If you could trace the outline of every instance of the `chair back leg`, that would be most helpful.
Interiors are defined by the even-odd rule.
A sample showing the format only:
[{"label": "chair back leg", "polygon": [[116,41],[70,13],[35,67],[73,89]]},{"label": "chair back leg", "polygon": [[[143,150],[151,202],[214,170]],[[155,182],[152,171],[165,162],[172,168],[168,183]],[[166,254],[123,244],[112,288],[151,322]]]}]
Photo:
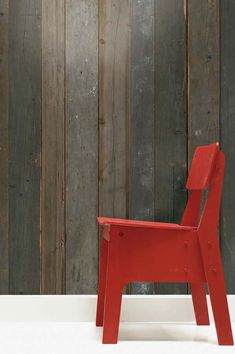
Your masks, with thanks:
[{"label": "chair back leg", "polygon": [[199,234],[199,239],[206,277],[209,291],[212,308],[218,340],[219,345],[233,345],[233,337],[230,318],[228,305],[227,300],[225,283],[219,245],[217,232],[211,232],[211,235]]}]

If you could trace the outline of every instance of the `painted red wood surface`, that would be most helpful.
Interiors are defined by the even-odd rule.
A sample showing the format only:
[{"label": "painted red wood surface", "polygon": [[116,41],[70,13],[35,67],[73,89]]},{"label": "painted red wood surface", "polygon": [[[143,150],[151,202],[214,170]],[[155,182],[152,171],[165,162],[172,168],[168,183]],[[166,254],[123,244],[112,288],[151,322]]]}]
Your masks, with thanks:
[{"label": "painted red wood surface", "polygon": [[[224,155],[216,143],[205,146],[196,149],[186,187],[192,190],[180,225],[176,224],[117,219],[101,217],[97,219],[102,228],[102,251],[100,261],[99,283],[96,325],[103,326],[103,343],[117,343],[122,293],[123,287],[130,282],[185,282],[190,284],[197,325],[209,325],[209,319],[206,299],[205,284],[207,283],[209,291],[219,344],[224,345],[233,345],[233,340],[224,279],[217,232],[222,187],[224,171]],[[208,194],[201,214],[200,215],[202,192],[209,186]]]}]

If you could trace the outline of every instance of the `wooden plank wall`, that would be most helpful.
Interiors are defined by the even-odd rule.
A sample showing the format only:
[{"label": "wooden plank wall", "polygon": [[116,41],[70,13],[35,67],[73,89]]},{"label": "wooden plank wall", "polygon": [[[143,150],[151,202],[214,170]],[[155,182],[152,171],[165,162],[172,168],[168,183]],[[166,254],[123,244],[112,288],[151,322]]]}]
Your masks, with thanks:
[{"label": "wooden plank wall", "polygon": [[223,262],[225,269],[225,275],[227,287],[227,291],[231,294],[235,294],[235,225],[234,220],[235,198],[234,186],[235,176],[235,105],[235,73],[234,69],[235,51],[235,45],[234,36],[235,30],[234,26],[235,2],[231,0],[222,0],[221,5],[221,89],[220,127],[221,144],[226,156],[226,165],[224,185],[222,204],[221,223],[221,227],[220,231],[221,237],[221,246],[223,258]]},{"label": "wooden plank wall", "polygon": [[[187,199],[184,185],[195,146],[219,140],[226,154],[227,165],[221,215],[220,240],[229,294],[235,292],[234,258],[235,250],[233,212],[235,208],[234,185],[235,145],[235,78],[233,67],[235,56],[235,47],[233,38],[235,9],[234,0],[16,0],[0,0],[0,113],[0,294],[76,294],[96,293],[99,255],[99,232],[96,222],[97,215],[139,219],[179,222]],[[187,285],[135,283],[126,288],[126,292],[139,294],[170,293],[188,293]]]},{"label": "wooden plank wall", "polygon": [[220,0],[203,1],[205,0],[189,0],[188,5],[188,151],[189,165],[192,158],[194,150],[196,146],[210,143],[215,141],[219,141],[219,125],[220,103],[220,18],[219,14]]},{"label": "wooden plank wall", "polygon": [[127,217],[128,209],[128,204],[127,200],[128,192],[128,178],[127,171],[128,167],[129,131],[129,115],[130,93],[129,89],[130,81],[130,0],[116,1],[118,0],[101,0],[99,9],[100,13],[100,36],[99,41],[100,45],[99,90],[100,95],[99,118],[99,213],[109,216],[122,217]]},{"label": "wooden plank wall", "polygon": [[[159,0],[155,2],[155,114],[155,135],[154,139],[155,143],[155,218],[161,221],[167,222],[172,221],[179,223],[185,206],[186,198],[185,186],[187,169],[187,130],[185,109],[186,71],[185,55],[186,53],[186,23],[184,13],[184,0]],[[187,286],[184,284],[157,284],[156,291],[162,293],[187,293]]]},{"label": "wooden plank wall", "polygon": [[65,223],[64,218],[65,212],[64,208],[65,168],[64,164],[65,142],[65,130],[64,128],[65,116],[65,32],[64,28],[65,24],[65,7],[64,0],[42,0],[42,122],[41,177],[41,292],[45,294],[63,293],[65,288]]},{"label": "wooden plank wall", "polygon": [[[155,167],[154,139],[155,121],[154,112],[155,112],[154,97],[154,0],[133,1],[132,8],[132,34],[131,77],[132,83],[131,88],[131,134],[130,149],[131,153],[130,166],[130,218],[142,220],[154,220],[155,209],[154,178]],[[130,292],[139,294],[154,293],[154,283],[133,283],[130,287]]]},{"label": "wooden plank wall", "polygon": [[8,182],[9,186],[9,243],[9,292],[15,294],[37,294],[40,290],[40,161],[41,139],[41,75],[42,71],[41,62],[41,0],[30,1],[26,0],[10,1],[9,16],[9,120],[8,124],[9,154]]},{"label": "wooden plank wall", "polygon": [[129,208],[129,136],[130,114],[130,33],[131,26],[130,21],[131,4],[130,0],[116,1],[118,0],[100,0],[99,5],[99,21],[100,25],[99,42],[99,214],[102,215],[124,218],[128,218]]},{"label": "wooden plank wall", "polygon": [[98,240],[96,218],[98,211],[98,0],[80,0],[68,0],[66,4],[66,285],[67,293],[95,293],[97,286],[98,260]]},{"label": "wooden plank wall", "polygon": [[[197,145],[209,144],[216,141],[220,141],[220,0],[205,1],[203,0],[196,1],[192,0],[187,3],[188,33],[188,92],[187,96],[188,132],[188,169],[190,166],[194,151]],[[224,236],[220,235],[221,239]]]},{"label": "wooden plank wall", "polygon": [[9,0],[0,0],[0,73],[1,71],[0,80],[0,120],[0,294],[6,294],[9,290],[9,278],[8,255],[8,178],[8,166],[9,160],[8,137],[8,128],[9,106],[9,89],[8,66],[8,32],[9,10]]}]

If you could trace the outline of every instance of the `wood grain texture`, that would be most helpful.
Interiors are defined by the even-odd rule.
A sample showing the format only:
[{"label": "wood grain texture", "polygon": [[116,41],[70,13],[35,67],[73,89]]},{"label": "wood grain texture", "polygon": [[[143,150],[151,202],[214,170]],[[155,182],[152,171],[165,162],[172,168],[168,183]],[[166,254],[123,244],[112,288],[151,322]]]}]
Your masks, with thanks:
[{"label": "wood grain texture", "polygon": [[40,249],[39,245],[40,237],[40,158],[41,124],[41,0],[18,0],[10,2],[9,17],[9,115],[9,264],[10,294],[34,294],[40,292]]},{"label": "wood grain texture", "polygon": [[[159,0],[155,2],[155,114],[155,219],[159,221],[170,222],[180,222],[186,202],[186,193],[185,188],[187,165],[187,143],[186,118],[184,109],[185,103],[185,52],[186,48],[185,35],[184,0]],[[187,293],[187,286],[184,284],[156,284],[156,293]]]},{"label": "wood grain texture", "polygon": [[99,125],[100,139],[99,152],[100,156],[99,161],[99,215],[106,216],[123,217],[127,217],[128,211],[128,174],[129,170],[128,166],[129,156],[129,131],[130,105],[130,8],[130,0],[119,1],[115,0],[100,0],[100,59],[99,90],[100,94],[99,111]]},{"label": "wood grain texture", "polygon": [[8,103],[9,95],[8,66],[8,30],[9,0],[0,0],[0,73],[1,71],[0,80],[0,110],[1,114],[0,123],[0,236],[0,294],[8,294],[9,289],[8,274],[9,271],[8,266],[8,146]]},{"label": "wood grain texture", "polygon": [[188,0],[188,134],[189,162],[191,161],[196,145],[204,145],[219,140],[219,122],[220,88],[220,48],[219,44],[220,38],[220,29],[219,12],[220,0]]},{"label": "wood grain texture", "polygon": [[[96,220],[97,215],[160,221],[179,222],[186,202],[185,182],[188,169],[196,146],[210,143],[220,139],[226,158],[225,176],[221,215],[220,240],[228,292],[235,293],[235,250],[233,212],[235,205],[234,189],[235,169],[235,84],[234,63],[235,59],[234,28],[235,0],[12,0],[0,0],[0,189],[0,294],[54,294],[97,293],[99,238]],[[129,288],[130,293],[186,293],[186,285],[134,283]]]},{"label": "wood grain texture", "polygon": [[229,294],[235,294],[235,275],[234,271],[235,267],[235,225],[234,220],[235,198],[234,188],[235,172],[235,93],[235,73],[234,69],[235,55],[234,26],[235,6],[235,2],[231,0],[222,0],[221,3],[221,112],[220,129],[222,149],[224,151],[226,160],[224,185],[222,202],[221,223],[221,247],[227,290]]},{"label": "wood grain texture", "polygon": [[[129,196],[130,140],[130,55],[131,51],[130,47],[131,23],[131,0],[125,0],[121,1],[115,0],[100,0],[99,3],[99,215],[125,218],[129,218]],[[129,292],[129,286],[127,286],[124,292]]]},{"label": "wood grain texture", "polygon": [[65,54],[64,28],[65,24],[64,19],[64,0],[42,0],[42,168],[41,191],[41,294],[60,294],[65,292],[65,228],[64,205],[64,150],[65,134],[64,129],[65,119],[64,112],[65,108],[64,99],[65,95],[64,90],[64,52]]},{"label": "wood grain texture", "polygon": [[[132,50],[131,61],[131,138],[130,182],[130,218],[140,220],[154,220],[154,147],[155,143],[154,138],[154,61],[154,0],[132,0],[132,20],[131,29],[132,33],[131,46]],[[154,283],[132,283],[129,291],[133,294],[154,294]]]},{"label": "wood grain texture", "polygon": [[220,96],[220,11],[219,13],[220,4],[220,0],[188,0],[187,16],[188,18],[188,36],[187,40],[188,44],[188,106],[188,168],[190,168],[191,162],[196,146],[201,145],[205,145],[219,140],[220,135],[219,130]]},{"label": "wood grain texture", "polygon": [[67,69],[66,98],[67,103],[66,110],[66,290],[67,294],[89,294],[96,293],[97,289],[98,263],[98,238],[96,218],[98,213],[98,0],[85,1],[68,0],[66,4],[66,65]]}]

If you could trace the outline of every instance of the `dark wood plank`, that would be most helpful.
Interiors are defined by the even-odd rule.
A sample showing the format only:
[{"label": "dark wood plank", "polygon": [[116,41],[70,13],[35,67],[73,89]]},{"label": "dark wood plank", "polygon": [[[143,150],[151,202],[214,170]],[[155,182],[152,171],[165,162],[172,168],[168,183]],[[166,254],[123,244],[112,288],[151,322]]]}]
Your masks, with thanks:
[{"label": "dark wood plank", "polygon": [[66,65],[67,69],[66,96],[67,105],[66,128],[66,293],[71,294],[77,293],[84,294],[97,293],[98,259],[98,236],[96,218],[98,211],[98,0],[85,1],[68,0],[66,4]]},{"label": "dark wood plank", "polygon": [[103,216],[127,217],[128,212],[128,185],[129,139],[130,95],[130,17],[130,0],[125,0],[121,1],[115,0],[105,0],[100,2],[100,72],[99,91],[100,95],[99,110],[100,153],[99,162],[99,214]]},{"label": "dark wood plank", "polygon": [[235,236],[234,238],[235,230],[234,216],[235,202],[235,193],[234,189],[235,171],[235,138],[234,140],[235,132],[235,73],[234,69],[235,55],[234,27],[235,5],[234,0],[222,0],[221,3],[221,84],[221,111],[220,132],[222,148],[225,154],[226,161],[225,170],[225,176],[223,193],[221,219],[221,246],[227,291],[230,294],[235,294]]},{"label": "dark wood plank", "polygon": [[[184,110],[185,82],[185,33],[184,0],[159,0],[155,2],[155,217],[157,221],[176,222],[180,222],[181,217],[185,206],[186,198],[185,186],[187,165],[187,153],[186,118]],[[187,293],[187,286],[184,284],[156,284],[156,293]]]},{"label": "dark wood plank", "polygon": [[[131,80],[131,139],[130,184],[130,218],[140,220],[154,220],[154,118],[154,22],[154,0],[132,0],[132,31]],[[131,283],[130,290],[132,294],[154,294],[154,283]]]},{"label": "dark wood plank", "polygon": [[188,6],[187,10],[188,14],[188,83],[188,168],[190,168],[191,162],[196,146],[208,144],[219,140],[220,87],[220,47],[219,43],[220,39],[219,8],[220,4],[220,0],[188,0]]},{"label": "dark wood plank", "polygon": [[[115,0],[99,0],[99,20],[100,24],[99,43],[99,215],[125,218],[129,218],[129,163],[130,153],[129,149],[130,137],[130,56],[131,49],[130,47],[131,21],[131,0],[125,0],[121,1]],[[126,291],[129,292],[128,286]]]},{"label": "dark wood plank", "polygon": [[64,53],[65,49],[64,32],[65,28],[64,15],[64,0],[42,0],[42,168],[41,197],[41,292],[44,294],[60,294],[65,292],[65,227],[64,204],[64,163],[65,135],[64,126],[65,122],[64,115],[65,106],[64,101],[65,94],[64,91]]},{"label": "dark wood plank", "polygon": [[220,51],[219,44],[219,0],[189,0],[188,3],[188,128],[189,166],[196,146],[210,143],[219,140],[219,115],[220,93],[220,62],[219,55]]},{"label": "dark wood plank", "polygon": [[0,125],[0,236],[0,294],[8,294],[9,289],[8,276],[8,88],[8,46],[8,30],[9,0],[0,0],[0,73],[1,71],[0,80],[0,110],[1,114]]},{"label": "dark wood plank", "polygon": [[9,111],[9,227],[9,264],[10,294],[38,294],[40,290],[40,158],[41,124],[41,0],[18,0],[10,2],[9,19]]}]

